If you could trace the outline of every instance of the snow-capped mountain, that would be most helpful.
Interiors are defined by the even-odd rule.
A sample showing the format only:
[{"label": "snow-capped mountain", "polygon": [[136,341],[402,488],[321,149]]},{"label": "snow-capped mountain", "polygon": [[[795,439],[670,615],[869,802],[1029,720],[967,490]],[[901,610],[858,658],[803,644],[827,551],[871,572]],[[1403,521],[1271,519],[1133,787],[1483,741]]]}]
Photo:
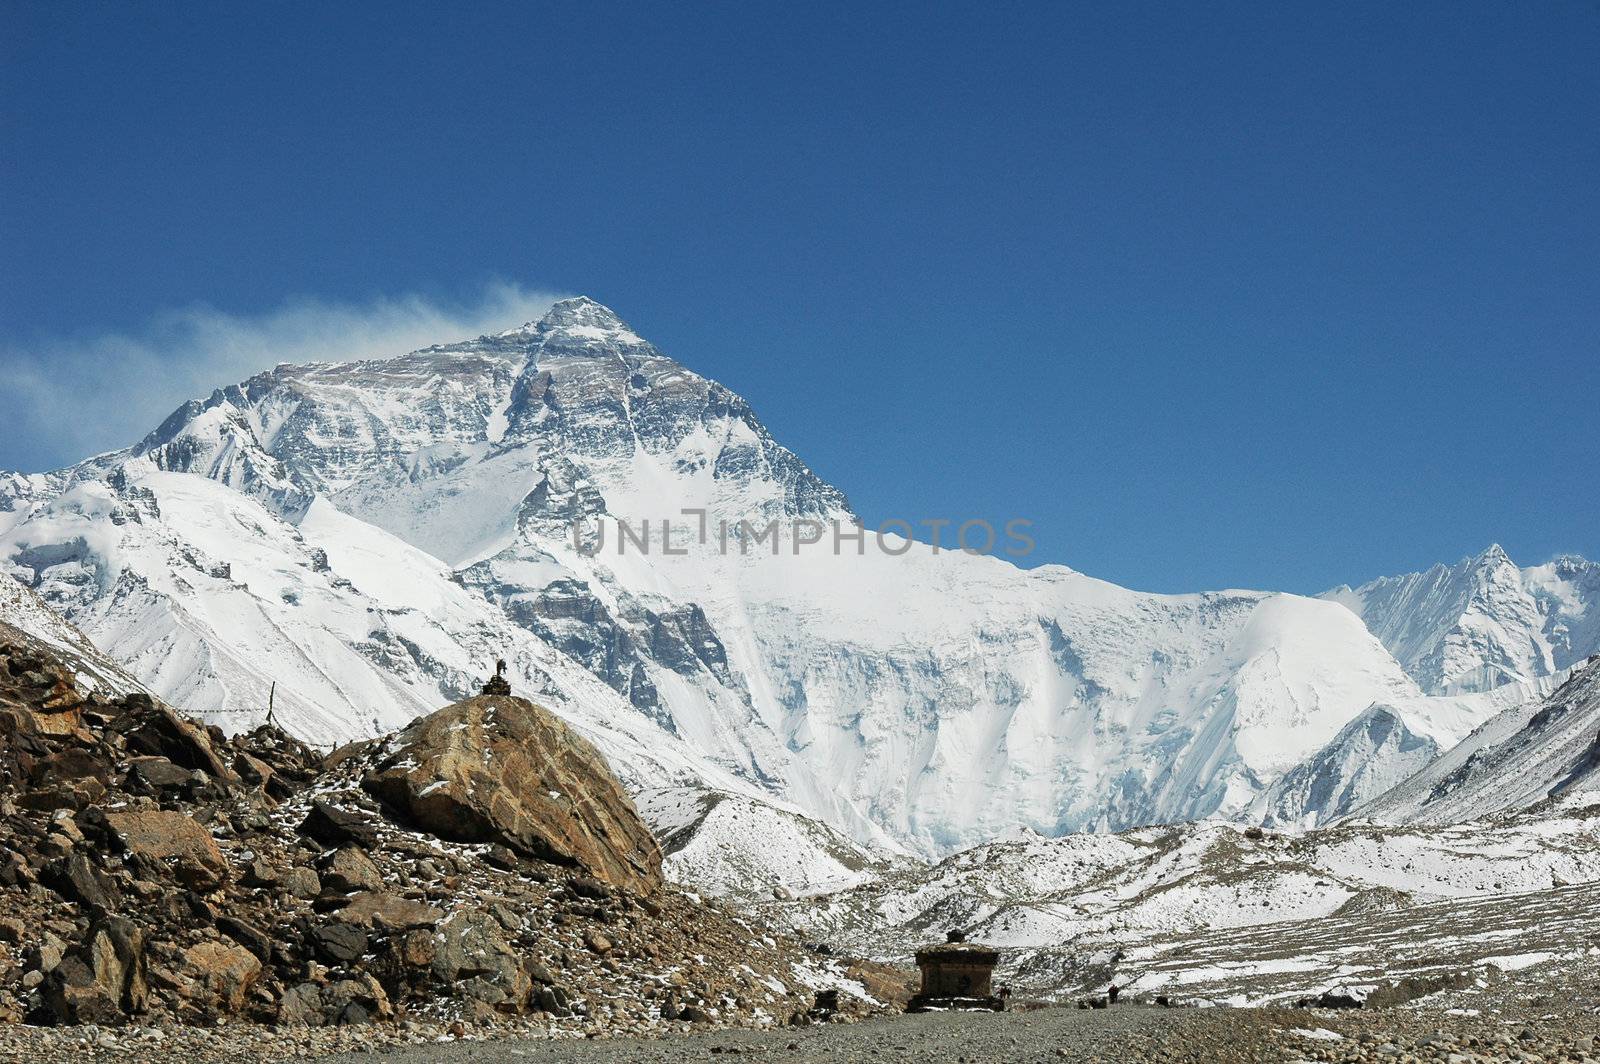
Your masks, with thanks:
[{"label": "snow-capped mountain", "polygon": [[[744,400],[663,355],[606,308],[581,297],[518,329],[379,361],[281,366],[182,407],[139,444],[52,474],[0,475],[0,562],[170,702],[235,729],[259,721],[276,681],[278,717],[305,737],[326,744],[388,728],[471,690],[499,656],[510,661],[515,682],[585,729],[634,788],[695,786],[758,798],[825,823],[864,843],[936,854],[1026,827],[1046,834],[1248,813],[1263,793],[1377,702],[1392,707],[1410,733],[1447,748],[1494,711],[1472,698],[1428,698],[1357,616],[1337,602],[1251,591],[1162,596],[1129,591],[1055,565],[1024,571],[1003,560],[854,532],[848,501],[771,436]],[[651,552],[621,536],[617,522],[652,534]]]},{"label": "snow-capped mountain", "polygon": [[1423,572],[1377,579],[1354,589],[1344,585],[1320,596],[1343,604],[1359,615],[1425,691],[1435,694],[1483,691],[1505,684],[1553,676],[1600,650],[1600,565],[1576,556],[1563,556],[1543,565],[1520,569],[1497,544],[1452,566],[1437,565]]},{"label": "snow-capped mountain", "polygon": [[1365,801],[1388,791],[1397,782],[1422,769],[1436,758],[1441,750],[1434,740],[1410,732],[1401,713],[1390,707],[1375,704],[1357,716],[1324,748],[1277,780],[1258,802],[1260,820],[1268,827],[1312,826],[1340,816]]},{"label": "snow-capped mountain", "polygon": [[1547,698],[1516,705],[1491,718],[1460,743],[1387,792],[1354,809],[1353,817],[1393,823],[1449,824],[1475,820],[1501,813],[1526,809],[1585,790],[1600,795],[1600,657],[1579,668]]},{"label": "snow-capped mountain", "polygon": [[163,699],[236,731],[263,721],[274,683],[276,718],[287,728],[325,742],[378,734],[475,691],[499,654],[508,659],[517,689],[540,698],[594,739],[622,777],[630,783],[742,785],[633,712],[610,688],[453,581],[445,565],[379,530],[345,516],[318,497],[292,526],[256,501],[204,477],[152,470],[134,459],[105,479],[67,477],[61,489],[30,505],[23,525],[5,533],[15,574],[25,575],[32,564],[37,595],[24,586],[18,602],[0,596],[0,619],[47,639],[52,629],[41,615],[60,610],[73,624],[54,618],[58,629],[82,628],[106,656],[121,663]]},{"label": "snow-capped mountain", "polygon": [[815,894],[855,885],[893,867],[884,853],[867,850],[825,824],[757,798],[706,789],[666,788],[646,790],[634,796],[636,806],[662,845],[664,874],[675,881],[714,895],[760,900]]},{"label": "snow-capped mountain", "polygon": [[1406,706],[1374,704],[1351,721],[1329,743],[1276,780],[1257,800],[1245,819],[1272,827],[1308,828],[1333,822],[1366,802],[1376,799],[1455,748],[1459,728],[1422,725],[1428,713],[1439,713],[1448,706],[1454,721],[1487,720],[1537,702],[1555,688],[1561,676],[1500,685],[1491,691],[1446,697],[1425,698]]}]

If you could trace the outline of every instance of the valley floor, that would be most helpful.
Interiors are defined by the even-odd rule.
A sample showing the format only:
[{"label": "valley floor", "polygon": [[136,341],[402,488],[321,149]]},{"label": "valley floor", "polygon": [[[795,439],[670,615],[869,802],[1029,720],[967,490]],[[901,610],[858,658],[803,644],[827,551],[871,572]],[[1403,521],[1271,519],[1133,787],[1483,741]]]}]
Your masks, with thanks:
[{"label": "valley floor", "polygon": [[762,1031],[727,1030],[686,1032],[655,1039],[581,1039],[515,1036],[453,1040],[434,1032],[375,1026],[324,1029],[178,1028],[162,1033],[13,1027],[0,1029],[0,1059],[26,1064],[54,1064],[60,1060],[138,1062],[183,1060],[190,1064],[316,1059],[333,1064],[358,1064],[378,1058],[393,1064],[528,1062],[535,1064],[661,1064],[738,1056],[780,1064],[899,1061],[975,1064],[990,1062],[1189,1062],[1193,1063],[1443,1061],[1453,1064],[1494,1061],[1600,1061],[1600,1014],[1565,1002],[1554,1012],[1532,1002],[1488,1017],[1429,1009],[1335,1010],[1206,1008],[1170,1009],[1124,1004],[1098,1011],[1062,1007],[1004,1013],[901,1015],[859,1022]]}]

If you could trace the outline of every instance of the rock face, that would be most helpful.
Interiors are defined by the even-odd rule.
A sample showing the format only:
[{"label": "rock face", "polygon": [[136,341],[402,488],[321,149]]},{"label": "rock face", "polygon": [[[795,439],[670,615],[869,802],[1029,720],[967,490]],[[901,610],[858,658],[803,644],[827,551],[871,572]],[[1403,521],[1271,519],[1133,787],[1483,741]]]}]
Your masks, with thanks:
[{"label": "rock face", "polygon": [[484,694],[446,707],[406,728],[382,748],[362,785],[403,818],[440,837],[459,841],[499,843],[529,857],[578,868],[605,883],[646,894],[661,887],[661,855],[653,837],[599,752],[552,714],[523,698]]}]

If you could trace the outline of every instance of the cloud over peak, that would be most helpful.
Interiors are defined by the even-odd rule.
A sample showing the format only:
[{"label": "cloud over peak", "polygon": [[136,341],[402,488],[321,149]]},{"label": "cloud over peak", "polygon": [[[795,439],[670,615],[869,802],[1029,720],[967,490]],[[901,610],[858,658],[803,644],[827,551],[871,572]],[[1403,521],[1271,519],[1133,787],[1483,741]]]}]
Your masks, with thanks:
[{"label": "cloud over peak", "polygon": [[262,314],[236,314],[203,305],[158,313],[137,330],[49,337],[29,342],[0,339],[0,469],[38,471],[68,466],[82,458],[133,443],[183,402],[282,362],[345,361],[393,356],[430,345],[496,332],[541,316],[559,296],[510,283],[496,281],[464,301],[452,302],[416,295],[377,298],[363,303],[336,303],[314,298],[293,298]]}]

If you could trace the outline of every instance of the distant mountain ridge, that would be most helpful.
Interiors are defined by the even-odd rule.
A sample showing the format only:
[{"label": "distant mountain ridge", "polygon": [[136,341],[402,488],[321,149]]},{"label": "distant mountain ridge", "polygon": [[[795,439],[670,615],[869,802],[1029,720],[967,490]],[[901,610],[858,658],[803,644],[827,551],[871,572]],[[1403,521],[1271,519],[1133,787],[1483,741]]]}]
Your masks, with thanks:
[{"label": "distant mountain ridge", "polygon": [[1361,618],[1424,690],[1432,694],[1452,694],[1490,690],[1501,685],[1552,676],[1600,650],[1600,564],[1569,554],[1542,565],[1520,569],[1497,544],[1452,566],[1436,565],[1423,572],[1380,578],[1354,589],[1344,585],[1320,596],[1347,606]]}]

